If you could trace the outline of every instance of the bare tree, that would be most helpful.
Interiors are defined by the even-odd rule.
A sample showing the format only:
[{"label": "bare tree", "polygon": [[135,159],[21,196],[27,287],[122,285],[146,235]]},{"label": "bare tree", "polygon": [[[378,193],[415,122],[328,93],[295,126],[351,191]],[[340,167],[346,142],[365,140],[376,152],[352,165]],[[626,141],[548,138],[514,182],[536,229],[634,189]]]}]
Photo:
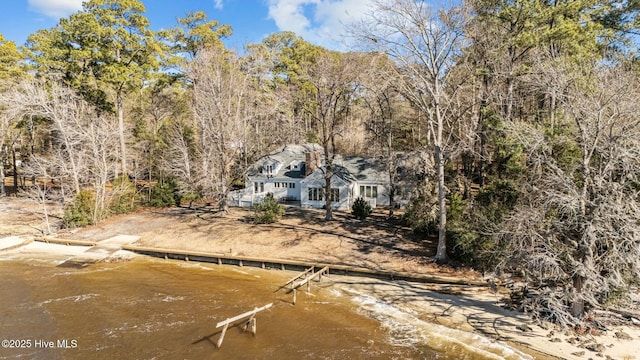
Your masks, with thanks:
[{"label": "bare tree", "polygon": [[227,198],[233,181],[236,177],[234,171],[242,158],[251,148],[251,144],[254,140],[252,129],[256,113],[256,94],[252,74],[242,60],[234,54],[220,49],[205,49],[200,51],[189,67],[189,75],[193,88],[193,104],[194,124],[192,131],[183,126],[179,126],[174,134],[174,153],[180,156],[176,159],[179,163],[177,175],[195,191],[207,197],[216,197],[220,210],[227,212]]},{"label": "bare tree", "polygon": [[53,229],[50,218],[52,213],[49,209],[51,202],[56,200],[59,195],[52,183],[54,179],[50,174],[51,170],[55,171],[55,169],[50,169],[51,162],[45,159],[33,156],[27,164],[24,170],[25,175],[29,175],[39,180],[23,192],[28,198],[37,203],[42,207],[42,211],[41,215],[43,222],[43,226],[39,229],[42,235],[52,235]]},{"label": "bare tree", "polygon": [[336,154],[336,139],[342,132],[345,120],[349,113],[354,96],[359,86],[358,79],[359,70],[358,66],[361,62],[360,56],[356,54],[342,54],[330,52],[321,52],[315,62],[304,67],[305,78],[304,83],[309,86],[309,91],[305,105],[305,111],[311,118],[317,129],[318,138],[324,152],[324,194],[326,211],[325,220],[333,220],[333,212],[332,205],[334,198],[331,182],[334,172],[334,162]]},{"label": "bare tree", "polygon": [[13,90],[0,95],[0,104],[11,104],[7,113],[11,118],[40,117],[49,120],[49,136],[53,145],[50,154],[35,155],[34,161],[38,166],[30,169],[34,178],[45,174],[37,174],[38,169],[47,169],[47,176],[59,182],[64,201],[68,202],[84,189],[91,189],[95,194],[94,212],[91,219],[94,223],[106,215],[107,199],[106,187],[115,172],[118,144],[117,130],[110,119],[98,116],[96,111],[74,91],[55,82],[43,83],[36,80],[23,82]]},{"label": "bare tree", "polygon": [[389,177],[389,185],[388,189],[389,199],[389,217],[393,217],[395,204],[395,196],[399,188],[397,183],[398,177],[397,170],[401,155],[398,151],[402,146],[398,142],[399,129],[401,125],[402,103],[406,102],[396,88],[396,73],[395,64],[384,54],[377,54],[372,57],[369,65],[363,73],[362,85],[364,89],[362,98],[368,110],[368,116],[365,123],[370,146],[376,154],[384,159]]},{"label": "bare tree", "polygon": [[428,120],[427,127],[435,161],[438,192],[439,232],[436,261],[445,263],[448,259],[446,248],[446,195],[444,167],[448,157],[447,152],[448,138],[445,131],[449,123],[457,120],[453,115],[452,108],[457,104],[453,99],[453,94],[457,89],[452,86],[450,79],[451,71],[463,45],[463,29],[466,19],[463,8],[441,9],[435,12],[430,9],[426,1],[403,0],[381,1],[375,0],[374,10],[354,29],[354,33],[370,48],[384,52],[398,63],[399,75],[398,89]]},{"label": "bare tree", "polygon": [[13,119],[3,110],[0,114],[0,197],[6,196],[5,179],[5,171],[4,173],[5,160],[8,156],[8,147],[6,143],[8,137],[9,129],[11,128]]},{"label": "bare tree", "polygon": [[556,88],[559,98],[561,112],[557,118],[562,121],[563,133],[552,137],[539,128],[523,122],[511,124],[511,132],[528,151],[530,177],[521,195],[521,204],[517,210],[503,225],[500,238],[508,250],[511,265],[525,271],[529,283],[539,289],[540,294],[528,300],[535,313],[565,325],[578,323],[587,310],[602,307],[615,293],[627,293],[630,279],[637,279],[640,275],[640,226],[637,220],[640,216],[638,184],[640,180],[640,122],[637,117],[640,86],[634,73],[620,67],[577,67],[558,62],[542,64],[539,70],[547,74],[547,79],[555,79],[547,84]]}]

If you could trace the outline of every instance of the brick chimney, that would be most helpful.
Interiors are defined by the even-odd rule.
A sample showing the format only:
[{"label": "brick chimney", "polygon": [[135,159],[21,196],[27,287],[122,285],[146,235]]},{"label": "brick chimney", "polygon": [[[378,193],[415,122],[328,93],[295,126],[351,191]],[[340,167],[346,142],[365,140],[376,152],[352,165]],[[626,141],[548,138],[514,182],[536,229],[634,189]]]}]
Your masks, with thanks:
[{"label": "brick chimney", "polygon": [[305,155],[305,177],[308,176],[320,167],[320,153],[315,151],[310,151],[312,152],[307,152]]}]

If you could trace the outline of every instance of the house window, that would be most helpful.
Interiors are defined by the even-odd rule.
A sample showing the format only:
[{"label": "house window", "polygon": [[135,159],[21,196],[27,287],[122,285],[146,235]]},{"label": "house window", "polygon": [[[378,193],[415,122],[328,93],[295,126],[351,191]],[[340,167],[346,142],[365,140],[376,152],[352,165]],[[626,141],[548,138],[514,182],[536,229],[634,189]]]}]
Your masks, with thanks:
[{"label": "house window", "polygon": [[260,193],[264,192],[264,182],[255,182],[254,185],[254,192],[256,193]]},{"label": "house window", "polygon": [[310,201],[322,201],[324,197],[323,196],[323,189],[319,188],[309,188],[308,191],[308,197]]},{"label": "house window", "polygon": [[330,200],[333,202],[339,202],[340,200],[339,188],[331,188],[331,190],[329,196]]},{"label": "house window", "polygon": [[360,189],[360,196],[364,197],[365,198],[377,198],[377,186],[362,186],[361,184]]},{"label": "house window", "polygon": [[287,184],[290,185],[287,187],[291,188],[295,188],[295,183],[291,183]]},{"label": "house window", "polygon": [[[322,188],[309,188],[308,192],[310,201],[323,201],[324,199],[324,189]],[[329,194],[330,200],[330,201],[335,202],[340,202],[339,189],[335,188],[332,188]]]},{"label": "house window", "polygon": [[280,183],[279,182],[275,182],[274,185],[275,188],[279,188],[280,187]]}]

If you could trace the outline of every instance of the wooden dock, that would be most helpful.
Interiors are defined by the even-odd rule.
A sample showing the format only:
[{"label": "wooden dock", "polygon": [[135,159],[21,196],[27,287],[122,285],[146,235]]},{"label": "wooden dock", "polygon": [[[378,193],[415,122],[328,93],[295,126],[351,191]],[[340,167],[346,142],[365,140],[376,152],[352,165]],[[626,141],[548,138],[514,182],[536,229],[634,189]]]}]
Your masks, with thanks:
[{"label": "wooden dock", "polygon": [[[293,294],[293,298],[292,302],[294,306],[297,301],[297,289],[302,286],[306,284],[307,286],[307,293],[311,292],[310,291],[310,286],[311,282],[314,278],[318,278],[318,281],[321,281],[322,275],[329,273],[329,267],[325,266],[320,270],[314,273],[314,267],[312,267],[299,274],[279,288],[283,288],[290,284],[291,286],[291,291]],[[305,278],[297,282],[294,281],[304,277]]]}]

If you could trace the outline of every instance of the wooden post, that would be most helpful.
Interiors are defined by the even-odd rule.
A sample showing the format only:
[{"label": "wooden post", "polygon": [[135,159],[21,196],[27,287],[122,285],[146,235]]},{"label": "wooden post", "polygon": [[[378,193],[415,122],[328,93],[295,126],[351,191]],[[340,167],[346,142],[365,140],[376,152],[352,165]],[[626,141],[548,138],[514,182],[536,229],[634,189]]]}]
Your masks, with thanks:
[{"label": "wooden post", "polygon": [[257,320],[258,319],[254,318],[252,320],[252,332],[255,337],[257,330]]},{"label": "wooden post", "polygon": [[217,348],[219,349],[221,346],[226,332],[228,327],[228,323],[224,325],[222,332],[218,341],[216,345]]},{"label": "wooden post", "polygon": [[271,308],[274,303],[270,303],[260,308],[254,308],[254,310],[246,312],[237,316],[230,318],[218,323],[215,328],[223,327],[221,335],[216,345],[217,349],[221,347],[223,339],[229,324],[244,318],[250,317],[249,321],[245,325],[244,331],[251,325],[254,336],[256,332],[256,322],[255,315],[259,312]]},{"label": "wooden post", "polygon": [[292,289],[296,286],[294,282],[299,279],[303,277],[307,278],[306,277],[309,272],[313,273],[313,267],[310,267],[303,272],[288,280],[283,286],[284,287],[289,284],[291,285],[291,289]]},{"label": "wooden post", "polygon": [[[328,266],[323,268],[317,272],[313,273],[305,278],[305,279],[298,282],[292,285],[293,289],[300,287],[306,283],[307,287],[307,292],[311,291],[310,290],[310,283],[315,277],[319,277],[324,273],[329,271],[329,267]],[[297,278],[295,278],[291,280],[295,280]],[[302,274],[298,276],[299,278]]]},{"label": "wooden post", "polygon": [[[250,324],[251,324],[254,319],[255,321],[255,313],[253,313],[250,318],[249,318],[245,324],[243,331],[244,333],[248,328]],[[253,310],[257,310],[257,307],[256,309]]]}]

